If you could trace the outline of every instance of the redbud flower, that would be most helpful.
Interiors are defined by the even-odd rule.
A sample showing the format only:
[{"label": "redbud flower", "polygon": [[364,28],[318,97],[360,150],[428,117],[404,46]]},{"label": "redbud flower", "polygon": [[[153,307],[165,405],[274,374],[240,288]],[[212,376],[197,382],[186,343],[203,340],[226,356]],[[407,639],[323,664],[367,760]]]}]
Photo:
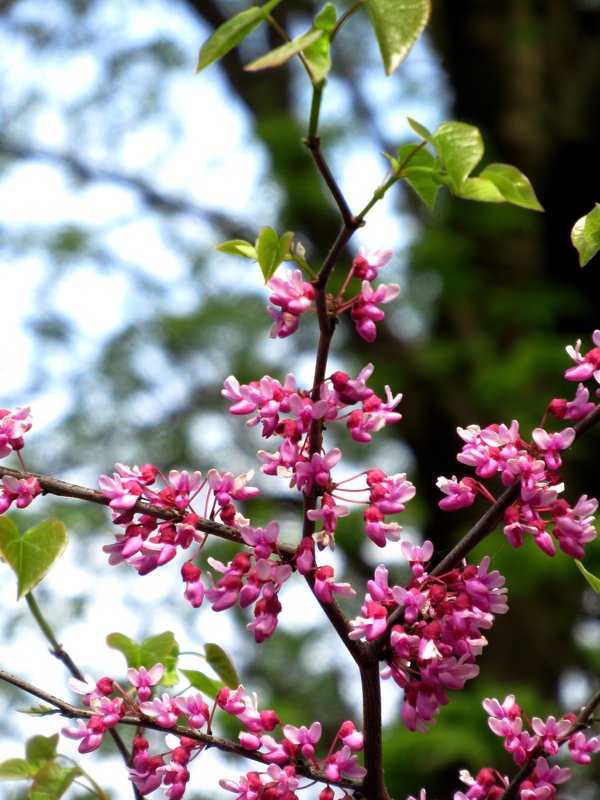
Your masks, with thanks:
[{"label": "redbud flower", "polygon": [[165,669],[163,664],[157,662],[150,670],[146,670],[142,665],[138,671],[134,668],[130,668],[127,673],[129,682],[137,689],[137,696],[140,701],[147,701],[151,695],[152,691],[152,687],[158,684],[164,675]]},{"label": "redbud flower", "polygon": [[392,255],[392,250],[388,248],[381,248],[372,252],[368,252],[364,246],[359,246],[359,253],[354,259],[352,263],[352,272],[353,276],[361,280],[372,281],[377,277],[378,270],[389,262]]},{"label": "redbud flower", "polygon": [[373,342],[376,337],[376,328],[375,323],[380,321],[385,317],[385,313],[380,309],[378,304],[384,304],[390,302],[400,294],[400,287],[396,284],[385,285],[381,283],[375,291],[366,279],[358,296],[352,307],[351,316],[355,324],[357,331],[362,338],[369,342]]},{"label": "redbud flower", "polygon": [[0,459],[8,456],[11,452],[20,450],[24,446],[23,437],[26,432],[32,427],[32,420],[29,407],[17,407],[11,411],[4,409],[0,409]]}]

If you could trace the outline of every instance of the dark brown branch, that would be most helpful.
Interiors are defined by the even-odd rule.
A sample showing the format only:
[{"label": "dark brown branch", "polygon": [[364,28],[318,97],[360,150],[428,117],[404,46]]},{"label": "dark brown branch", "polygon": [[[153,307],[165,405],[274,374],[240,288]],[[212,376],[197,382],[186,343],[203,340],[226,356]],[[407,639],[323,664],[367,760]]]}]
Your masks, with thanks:
[{"label": "dark brown branch", "polygon": [[[249,751],[241,746],[230,741],[213,735],[206,734],[182,725],[166,728],[158,724],[155,719],[142,715],[128,714],[121,719],[119,724],[140,727],[191,739],[207,747],[213,747],[225,752],[258,762],[267,766],[271,764],[259,753]],[[0,679],[45,702],[57,709],[61,716],[71,719],[89,719],[95,715],[93,710],[80,708],[50,694],[7,672],[0,670]],[[351,779],[343,779],[339,781],[330,781],[324,772],[303,764],[296,764],[295,768],[297,773],[312,780],[329,783],[356,791],[362,789],[362,782]]]}]

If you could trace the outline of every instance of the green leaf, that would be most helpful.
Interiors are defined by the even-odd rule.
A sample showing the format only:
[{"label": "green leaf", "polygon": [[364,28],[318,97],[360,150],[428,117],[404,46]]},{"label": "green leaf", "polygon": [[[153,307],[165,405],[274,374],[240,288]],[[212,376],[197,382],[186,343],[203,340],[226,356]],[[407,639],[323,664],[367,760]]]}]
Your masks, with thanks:
[{"label": "green leaf", "polygon": [[57,751],[56,747],[59,739],[59,734],[54,734],[53,736],[47,737],[41,735],[37,735],[29,739],[26,743],[26,754],[27,760],[33,764],[41,765],[55,758]]},{"label": "green leaf", "polygon": [[318,13],[314,19],[314,27],[327,33],[330,33],[334,29],[337,22],[337,12],[335,6],[331,3],[328,2]]},{"label": "green leaf", "polygon": [[313,29],[290,42],[285,43],[248,64],[244,67],[245,71],[251,72],[269,68],[274,68],[282,65],[297,55],[307,47],[326,35],[323,31]]},{"label": "green leaf", "polygon": [[12,521],[2,516],[0,520],[0,555],[11,567],[17,576],[18,582],[18,591],[17,600],[21,598],[32,590],[45,576],[64,552],[67,542],[67,533],[64,524],[59,520],[51,519],[41,523],[20,536],[17,528]]},{"label": "green leaf", "polygon": [[461,186],[453,192],[459,197],[469,200],[492,203],[500,203],[505,202],[505,199],[496,185],[491,181],[485,178],[477,177],[467,178]]},{"label": "green leaf", "polygon": [[228,254],[257,260],[256,248],[250,243],[244,240],[229,240],[219,245],[214,248],[218,251]]},{"label": "green leaf", "polygon": [[598,594],[600,594],[600,578],[587,571],[581,562],[577,560],[574,561],[582,574],[596,592]]},{"label": "green leaf", "polygon": [[433,135],[431,141],[439,154],[442,164],[446,169],[454,191],[459,190],[473,169],[480,161],[483,155],[484,149],[483,141],[480,132],[476,127],[460,122],[446,122],[441,124]]},{"label": "green leaf", "polygon": [[18,758],[13,758],[0,762],[0,780],[28,780],[32,778],[35,773],[37,768],[24,759]]},{"label": "green leaf", "polygon": [[266,19],[270,11],[282,0],[271,0],[261,7],[252,7],[241,12],[222,24],[203,45],[200,51],[196,72],[199,72],[228,53]]},{"label": "green leaf", "polygon": [[434,176],[438,174],[437,161],[429,151],[412,144],[402,145],[399,151],[398,167],[406,161],[406,166],[401,170],[401,174],[431,211],[434,207],[436,199],[440,185]]},{"label": "green leaf", "polygon": [[230,658],[224,650],[217,644],[208,642],[205,646],[205,656],[208,663],[227,687],[236,688],[241,684],[235,668]]},{"label": "green leaf", "polygon": [[431,141],[432,136],[429,130],[424,126],[415,120],[411,118],[407,118],[408,123],[414,132],[427,142]]},{"label": "green leaf", "polygon": [[318,84],[326,78],[331,68],[331,58],[330,53],[331,43],[328,35],[324,33],[314,42],[304,49],[304,55],[311,69],[313,77],[312,78],[314,84]]},{"label": "green leaf", "polygon": [[206,695],[212,699],[216,698],[220,690],[225,686],[224,682],[216,680],[205,675],[201,671],[180,669],[180,671],[194,688]]},{"label": "green leaf", "polygon": [[387,75],[393,73],[406,57],[410,51],[427,24],[430,12],[430,0],[366,0],[366,5],[377,40],[382,57],[385,70]]},{"label": "green leaf", "polygon": [[265,283],[272,277],[278,267],[290,252],[293,245],[294,234],[291,232],[284,233],[280,239],[272,228],[266,227],[261,230],[256,242],[256,250],[257,258]]},{"label": "green leaf", "polygon": [[595,204],[595,208],[576,222],[571,231],[571,239],[572,243],[579,253],[579,262],[581,267],[585,266],[600,249],[600,204]]},{"label": "green leaf", "polygon": [[505,201],[531,210],[543,211],[543,208],[539,202],[528,178],[514,166],[503,164],[494,163],[485,167],[478,177],[489,180],[497,187]]},{"label": "green leaf", "polygon": [[29,797],[39,796],[40,800],[46,796],[55,800],[61,798],[76,778],[81,775],[81,771],[78,767],[65,768],[55,761],[49,761],[40,769],[36,773],[29,793]]},{"label": "green leaf", "polygon": [[178,681],[176,670],[177,657],[179,652],[179,647],[171,631],[166,632],[147,638],[140,644],[121,633],[116,632],[108,635],[106,640],[109,647],[117,650],[123,654],[128,666],[139,670],[142,665],[148,670],[157,663],[162,663],[165,667],[165,673],[160,681],[161,685],[168,686],[175,685]]}]

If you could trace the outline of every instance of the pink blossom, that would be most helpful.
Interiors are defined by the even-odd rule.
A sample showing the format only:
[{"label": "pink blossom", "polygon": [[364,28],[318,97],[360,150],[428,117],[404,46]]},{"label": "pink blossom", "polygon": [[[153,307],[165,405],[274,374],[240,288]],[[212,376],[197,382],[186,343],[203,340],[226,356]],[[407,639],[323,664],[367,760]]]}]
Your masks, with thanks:
[{"label": "pink blossom", "polygon": [[582,764],[589,764],[591,761],[591,754],[600,752],[600,735],[587,739],[583,731],[578,731],[570,737],[568,746],[571,753],[572,758],[575,763]]},{"label": "pink blossom", "polygon": [[439,507],[444,510],[454,510],[471,506],[475,499],[477,491],[477,484],[473,479],[465,478],[458,480],[455,475],[450,479],[440,476],[436,483],[437,487],[447,496],[439,501]]},{"label": "pink blossom", "polygon": [[0,458],[4,458],[14,451],[18,451],[23,448],[24,444],[23,439],[24,434],[32,428],[32,419],[29,407],[17,407],[11,411],[4,409],[0,409]]},{"label": "pink blossom", "polygon": [[183,713],[191,727],[199,729],[204,726],[210,715],[210,710],[208,705],[203,699],[201,694],[198,693],[192,696],[175,698],[174,702],[178,709]]},{"label": "pink blossom", "polygon": [[151,695],[152,687],[160,683],[165,671],[164,665],[160,663],[156,663],[149,671],[142,665],[139,670],[134,668],[130,668],[127,673],[129,682],[137,689],[137,696],[140,701],[147,701]]},{"label": "pink blossom", "polygon": [[580,383],[578,386],[574,400],[568,401],[565,399],[556,399],[552,400],[548,407],[548,412],[552,414],[558,419],[567,419],[571,421],[579,421],[589,414],[595,407],[595,403],[589,401],[589,390]]},{"label": "pink blossom", "polygon": [[385,304],[395,299],[400,294],[400,287],[396,284],[385,285],[381,284],[374,291],[369,281],[365,280],[358,296],[352,307],[351,316],[355,324],[357,331],[362,338],[369,342],[373,342],[376,337],[376,328],[375,323],[380,321],[385,317],[385,313],[379,308],[379,304]]},{"label": "pink blossom", "polygon": [[379,269],[388,263],[392,255],[392,250],[388,248],[381,248],[374,251],[367,252],[366,248],[361,245],[359,248],[359,252],[352,262],[352,272],[353,276],[361,280],[372,281],[377,277]]},{"label": "pink blossom", "polygon": [[544,455],[544,460],[548,469],[553,470],[559,469],[561,465],[561,459],[557,451],[564,450],[571,446],[575,438],[575,430],[572,428],[567,428],[558,433],[548,434],[543,428],[536,428],[532,433],[532,437],[535,442]]},{"label": "pink blossom", "polygon": [[339,781],[343,775],[354,778],[361,778],[366,775],[367,770],[358,764],[357,756],[352,753],[349,746],[345,745],[339,751],[328,756],[325,771],[329,780],[334,781]]},{"label": "pink blossom", "polygon": [[314,747],[321,737],[322,727],[319,722],[313,722],[309,729],[302,725],[299,729],[292,725],[283,725],[283,732],[285,737],[291,744],[300,749],[304,757],[310,760],[314,760]]},{"label": "pink blossom", "polygon": [[349,583],[342,583],[336,582],[333,568],[329,564],[316,569],[314,578],[314,591],[319,600],[323,603],[331,603],[333,600],[333,595],[336,593],[346,597],[353,597],[356,593]]},{"label": "pink blossom", "polygon": [[167,693],[163,693],[162,699],[156,698],[149,702],[144,702],[140,703],[140,709],[146,716],[155,717],[158,724],[166,728],[174,727],[180,715],[180,711],[171,697]]},{"label": "pink blossom", "polygon": [[97,716],[91,717],[87,725],[84,721],[80,719],[76,720],[76,727],[63,727],[60,732],[69,739],[82,739],[78,747],[79,752],[83,754],[91,752],[97,749],[102,743],[103,735],[106,729],[101,718]]}]

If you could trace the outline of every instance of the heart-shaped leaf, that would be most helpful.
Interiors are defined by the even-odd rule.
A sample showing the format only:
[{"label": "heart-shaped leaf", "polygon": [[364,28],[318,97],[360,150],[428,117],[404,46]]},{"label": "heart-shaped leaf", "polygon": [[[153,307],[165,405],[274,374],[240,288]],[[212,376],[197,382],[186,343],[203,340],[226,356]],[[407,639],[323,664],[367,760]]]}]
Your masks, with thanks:
[{"label": "heart-shaped leaf", "polygon": [[47,574],[65,550],[67,542],[67,533],[64,525],[60,520],[52,519],[43,522],[31,529],[21,536],[15,524],[9,518],[4,517],[0,519],[0,553],[2,557],[11,567],[17,576],[18,582],[18,600],[30,592]]},{"label": "heart-shaped leaf", "polygon": [[452,121],[442,123],[435,132],[431,140],[439,155],[442,163],[446,169],[454,191],[458,191],[475,166],[480,162],[484,152],[484,145],[479,129],[465,123]]},{"label": "heart-shaped leaf", "polygon": [[537,198],[529,179],[518,169],[512,165],[495,163],[488,165],[477,177],[491,181],[498,189],[506,202],[532,210],[544,211]]},{"label": "heart-shaped leaf", "polygon": [[148,670],[158,663],[162,663],[166,669],[160,683],[165,686],[170,686],[176,684],[178,680],[175,670],[179,647],[171,630],[160,634],[146,638],[142,643],[138,643],[125,635],[117,632],[109,634],[106,639],[108,646],[121,652],[124,656],[128,666],[139,670],[142,665]]},{"label": "heart-shaped leaf", "polygon": [[430,12],[430,0],[366,0],[366,5],[377,40],[382,57],[386,74],[389,75],[403,62],[427,24]]}]

